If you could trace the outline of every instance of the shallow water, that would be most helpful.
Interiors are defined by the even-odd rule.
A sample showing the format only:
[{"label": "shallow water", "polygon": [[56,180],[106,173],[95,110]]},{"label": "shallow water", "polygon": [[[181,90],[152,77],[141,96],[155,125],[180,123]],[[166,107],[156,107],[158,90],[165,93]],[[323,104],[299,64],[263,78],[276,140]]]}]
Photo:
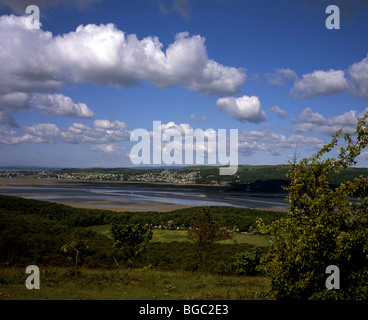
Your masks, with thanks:
[{"label": "shallow water", "polygon": [[84,182],[82,183],[67,183],[60,185],[43,185],[39,184],[29,185],[20,185],[14,183],[4,186],[0,186],[0,194],[17,196],[34,199],[62,202],[77,202],[82,205],[85,202],[93,202],[96,207],[106,207],[106,201],[111,202],[110,207],[135,209],[148,208],[146,202],[195,206],[200,206],[204,205],[213,206],[229,206],[249,208],[287,210],[288,204],[284,199],[285,196],[280,194],[266,194],[243,192],[229,192],[224,188],[218,187],[196,186],[189,186],[142,184],[104,183]]}]

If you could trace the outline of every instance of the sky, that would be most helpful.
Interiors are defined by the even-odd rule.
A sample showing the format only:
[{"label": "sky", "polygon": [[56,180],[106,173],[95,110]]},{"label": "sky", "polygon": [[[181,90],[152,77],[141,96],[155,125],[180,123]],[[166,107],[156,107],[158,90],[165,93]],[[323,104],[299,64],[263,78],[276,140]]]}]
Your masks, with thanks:
[{"label": "sky", "polygon": [[[217,135],[220,129],[226,129],[228,141],[231,129],[238,129],[238,165],[262,165],[285,164],[297,155],[301,158],[310,156],[331,140],[332,134],[340,128],[353,133],[358,118],[368,112],[368,0],[325,1],[321,0],[151,0],[120,1],[104,0],[32,0],[1,0],[0,5],[0,166],[93,167],[139,167],[131,160],[131,149],[139,143],[131,139],[137,130],[145,130],[152,138],[154,121],[160,121],[162,133],[179,132],[184,135],[185,129],[213,130]],[[185,150],[185,140],[169,139],[160,146],[160,152],[170,152],[171,140]],[[358,159],[358,167],[368,167],[368,151],[364,150]],[[28,5],[36,5],[39,10],[39,29],[35,10],[25,13]],[[325,12],[328,5],[335,5],[339,10]],[[327,19],[335,28],[327,28]],[[156,147],[151,142],[150,153]],[[205,150],[211,152],[206,143]]]}]

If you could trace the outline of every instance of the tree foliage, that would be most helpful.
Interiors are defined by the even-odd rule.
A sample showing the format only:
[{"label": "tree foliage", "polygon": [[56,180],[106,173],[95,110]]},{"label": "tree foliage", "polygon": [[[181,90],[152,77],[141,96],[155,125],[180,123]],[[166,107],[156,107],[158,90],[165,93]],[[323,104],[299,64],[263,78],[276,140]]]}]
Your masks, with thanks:
[{"label": "tree foliage", "polygon": [[251,249],[246,251],[241,252],[236,255],[236,259],[233,263],[233,268],[235,269],[235,273],[239,275],[244,275],[251,276],[256,275],[260,272],[257,268],[260,262],[262,255],[262,251],[259,247],[255,247]]},{"label": "tree foliage", "polygon": [[148,242],[152,239],[153,233],[151,227],[138,224],[129,224],[125,225],[121,224],[113,224],[111,228],[111,232],[113,236],[114,242],[114,246],[121,250],[124,255],[128,261],[130,267],[134,261],[145,249]]},{"label": "tree foliage", "polygon": [[196,214],[192,217],[191,221],[190,228],[187,233],[189,239],[194,241],[199,261],[198,269],[201,271],[203,266],[203,253],[209,245],[217,241],[229,239],[230,237],[230,232],[226,226],[222,221],[217,221],[210,213],[209,209],[205,206],[199,209],[198,209]]},{"label": "tree foliage", "polygon": [[69,239],[67,243],[66,243],[61,247],[61,251],[71,256],[74,256],[75,262],[75,273],[77,273],[78,265],[78,260],[80,265],[81,264],[83,263],[85,258],[90,252],[90,247],[87,241],[83,240],[82,234],[79,232],[74,232],[69,235]]},{"label": "tree foliage", "polygon": [[[328,180],[328,175],[338,174],[340,170],[356,165],[357,158],[368,144],[368,127],[367,123],[368,113],[359,119],[354,133],[355,140],[351,133],[340,130],[333,135],[333,139],[312,157],[303,159],[297,163],[297,158],[292,162],[288,176],[292,181],[286,189],[288,193],[287,199],[290,204],[287,216],[278,220],[267,226],[259,222],[260,231],[274,234],[274,240],[267,255],[261,261],[261,269],[269,274],[272,278],[272,287],[278,298],[325,299],[368,299],[368,197],[367,193],[368,179],[365,175],[350,181],[343,182],[336,187],[331,187]],[[341,290],[329,290],[325,288],[326,268],[329,264],[339,266],[341,286]],[[326,155],[337,151],[337,157],[327,157]],[[339,142],[343,137],[344,143],[339,147]]]}]

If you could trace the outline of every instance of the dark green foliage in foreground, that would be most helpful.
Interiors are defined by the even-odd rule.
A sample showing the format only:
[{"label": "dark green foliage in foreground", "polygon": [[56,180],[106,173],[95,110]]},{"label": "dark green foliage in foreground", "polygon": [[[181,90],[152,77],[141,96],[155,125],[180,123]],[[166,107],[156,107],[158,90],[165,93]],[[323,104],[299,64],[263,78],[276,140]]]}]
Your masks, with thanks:
[{"label": "dark green foliage in foreground", "polygon": [[77,273],[78,263],[79,261],[79,264],[83,264],[85,257],[92,253],[91,252],[88,242],[84,239],[83,231],[82,233],[78,230],[72,230],[75,232],[72,232],[69,236],[69,238],[66,242],[60,249],[63,252],[74,257],[75,261],[75,273]]},{"label": "dark green foliage in foreground", "polygon": [[226,225],[221,221],[217,221],[211,214],[209,209],[205,206],[197,210],[196,214],[192,217],[191,221],[190,228],[187,233],[189,239],[194,241],[194,247],[195,245],[199,261],[198,266],[198,270],[201,271],[203,266],[203,255],[210,245],[217,241],[226,240],[230,238],[230,231]]},{"label": "dark green foliage in foreground", "polygon": [[145,249],[147,244],[152,238],[153,233],[152,228],[138,224],[132,224],[122,225],[112,224],[111,230],[112,236],[114,240],[114,247],[118,248],[123,254],[127,260],[130,267],[133,262]]},{"label": "dark green foliage in foreground", "polygon": [[[368,113],[363,118],[359,119],[355,133],[356,139],[352,138],[351,134],[338,131],[333,137],[332,141],[310,158],[304,158],[299,162],[293,161],[289,175],[291,182],[287,189],[290,208],[287,216],[267,226],[260,228],[265,232],[274,234],[274,240],[267,254],[262,260],[261,269],[272,277],[272,287],[278,299],[368,299],[368,176],[362,176],[343,183],[333,189],[328,182],[329,178],[343,170],[356,164],[356,158],[368,144]],[[341,290],[328,290],[325,285],[326,277],[326,268],[330,265],[336,265],[340,271]],[[338,147],[338,155],[334,157],[325,156]],[[343,134],[344,144],[339,149],[338,142]],[[350,200],[353,195],[358,197],[358,202]]]},{"label": "dark green foliage in foreground", "polygon": [[[85,227],[90,226],[112,224],[138,224],[161,225],[168,228],[189,225],[190,219],[198,208],[192,208],[167,212],[115,212],[111,211],[75,208],[51,202],[0,195],[0,266],[21,266],[33,264],[43,267],[52,266],[73,268],[83,266],[91,268],[107,268],[128,267],[128,263],[122,252],[118,249],[113,247],[113,240],[104,235],[98,234]],[[135,260],[132,266],[142,268],[150,265],[155,269],[176,271],[181,270],[197,271],[198,261],[193,244],[189,242],[173,242],[157,243],[148,242],[145,252]],[[230,228],[237,227],[242,231],[248,231],[256,222],[257,217],[261,217],[266,221],[274,221],[285,214],[282,213],[227,207],[208,207],[212,215],[217,219],[225,221]],[[232,274],[232,264],[237,254],[252,247],[248,244],[212,244],[208,251],[204,253],[203,271],[227,274]],[[74,244],[85,244],[82,249]],[[69,250],[62,250],[66,245],[69,246]],[[76,251],[73,246],[79,251],[78,256]]]},{"label": "dark green foliage in foreground", "polygon": [[257,268],[260,262],[262,255],[262,251],[259,247],[255,247],[250,250],[245,251],[237,254],[236,259],[237,260],[233,263],[233,267],[235,270],[236,274],[243,275],[255,275],[259,274],[259,270]]}]

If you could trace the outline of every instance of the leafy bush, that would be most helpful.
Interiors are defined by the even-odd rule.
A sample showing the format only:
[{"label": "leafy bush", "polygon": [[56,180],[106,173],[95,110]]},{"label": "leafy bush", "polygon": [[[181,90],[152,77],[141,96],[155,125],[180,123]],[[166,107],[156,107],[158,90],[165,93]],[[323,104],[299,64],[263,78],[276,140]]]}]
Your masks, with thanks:
[{"label": "leafy bush", "polygon": [[237,254],[236,260],[233,264],[233,270],[234,268],[236,274],[241,275],[247,275],[251,276],[259,274],[259,272],[257,268],[260,262],[262,256],[262,252],[260,248],[256,247],[251,249]]},{"label": "leafy bush", "polygon": [[[294,160],[288,175],[292,181],[287,188],[290,208],[286,216],[266,227],[260,220],[260,230],[275,235],[268,254],[261,260],[261,268],[272,277],[272,288],[278,299],[368,299],[368,196],[367,192],[368,180],[367,176],[361,176],[350,181],[342,182],[338,187],[331,187],[328,182],[328,177],[356,164],[356,159],[362,151],[368,144],[368,112],[363,118],[359,119],[355,132],[356,137],[354,140],[349,132],[344,134],[344,145],[338,148],[338,142],[343,133],[341,130],[336,133],[331,142],[310,158],[304,158],[298,163]],[[336,265],[341,271],[341,290],[330,290],[326,288],[326,268],[330,265]],[[337,157],[324,157],[332,151],[339,151]],[[357,197],[357,201],[352,201],[353,196]]]}]

